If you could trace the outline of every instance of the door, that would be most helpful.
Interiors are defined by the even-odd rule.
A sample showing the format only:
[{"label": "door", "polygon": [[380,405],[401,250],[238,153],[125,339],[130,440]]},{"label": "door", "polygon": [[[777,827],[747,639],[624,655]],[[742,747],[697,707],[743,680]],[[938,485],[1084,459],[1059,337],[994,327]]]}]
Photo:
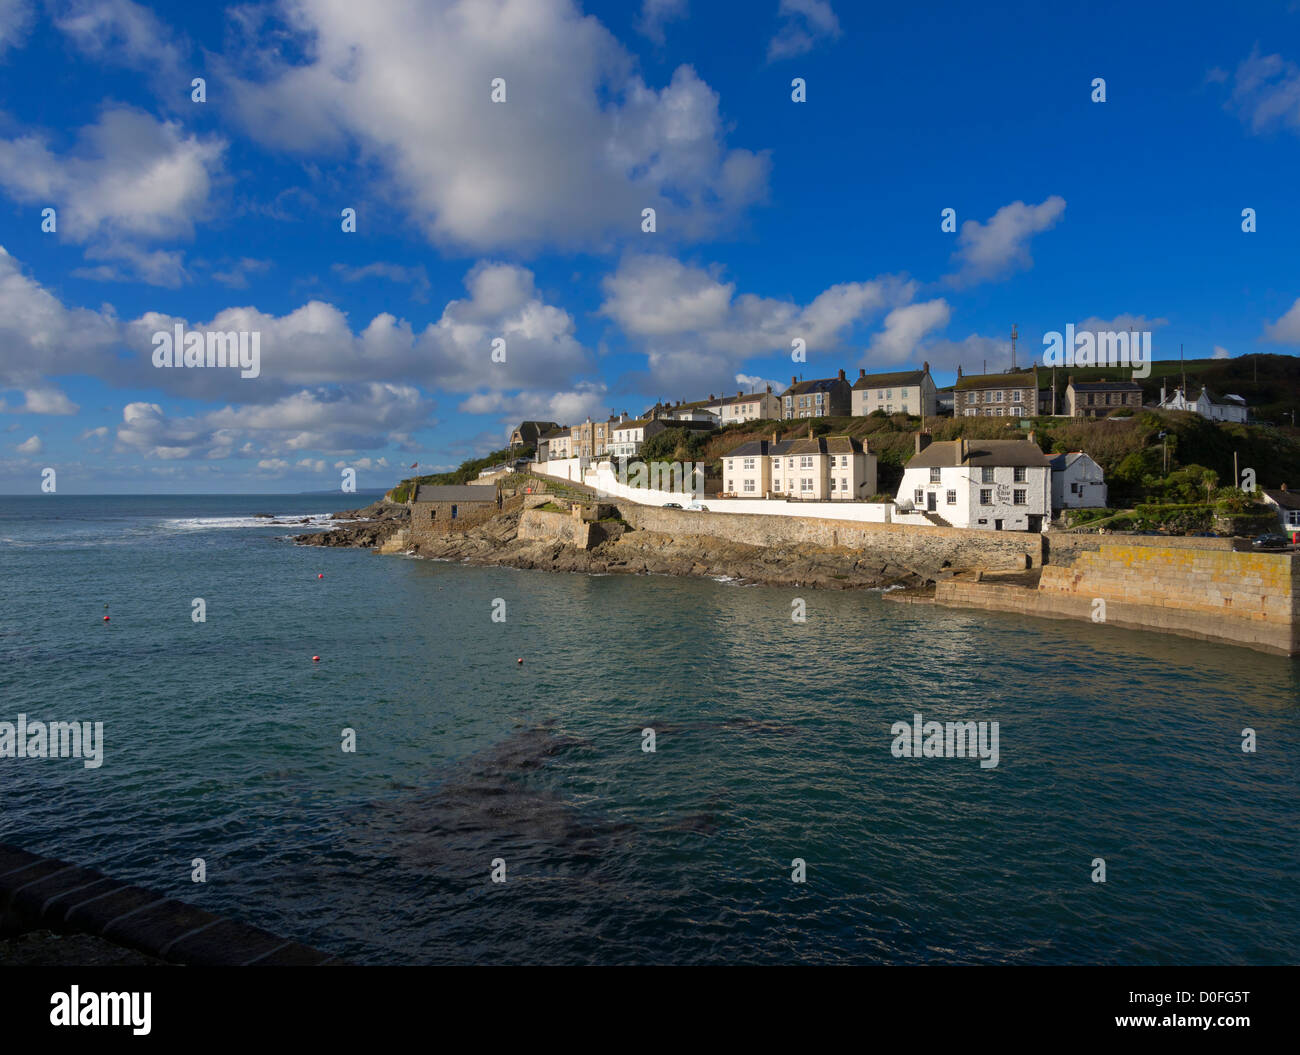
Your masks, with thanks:
[{"label": "door", "polygon": [[933,491],[927,492],[927,511],[934,512],[937,510],[937,493]]},{"label": "door", "polygon": [[994,524],[995,530],[999,531],[1003,530],[1003,519],[995,519]]}]

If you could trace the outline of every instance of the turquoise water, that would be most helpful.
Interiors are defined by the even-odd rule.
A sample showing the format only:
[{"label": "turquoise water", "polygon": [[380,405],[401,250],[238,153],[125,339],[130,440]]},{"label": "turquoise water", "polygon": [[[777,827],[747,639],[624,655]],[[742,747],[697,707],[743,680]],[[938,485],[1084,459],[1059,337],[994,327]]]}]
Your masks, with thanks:
[{"label": "turquoise water", "polygon": [[[448,564],[290,545],[287,527],[246,526],[253,511],[304,516],[345,505],[338,496],[96,497],[0,497],[0,719],[103,721],[106,759],[95,771],[72,759],[0,759],[0,840],[75,861],[363,962],[1274,963],[1300,961],[1300,911],[1293,893],[1300,854],[1300,663],[1214,644],[1093,626],[891,604],[875,593],[798,591],[669,578],[588,577]],[[889,727],[919,710],[929,719],[999,722],[1000,765],[982,770],[975,759],[895,759]],[[790,621],[792,597],[808,601],[807,623]],[[190,882],[192,858],[206,860],[207,884]],[[1258,753],[1241,752],[1241,729],[1256,730]],[[791,882],[791,859],[807,861],[807,883]],[[357,753],[339,750],[344,727],[357,731]],[[1107,883],[1090,882],[1094,857],[1106,859]],[[488,881],[494,858],[506,861],[506,884]],[[657,752],[641,751],[643,727],[657,730]],[[206,600],[207,623],[191,621],[193,598]],[[495,598],[506,600],[506,622],[491,621]]]}]

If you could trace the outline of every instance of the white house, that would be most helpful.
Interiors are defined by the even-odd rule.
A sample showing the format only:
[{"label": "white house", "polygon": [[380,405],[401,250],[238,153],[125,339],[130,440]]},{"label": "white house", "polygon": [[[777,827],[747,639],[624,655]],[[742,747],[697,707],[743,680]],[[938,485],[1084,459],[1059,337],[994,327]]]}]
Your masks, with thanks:
[{"label": "white house", "polygon": [[1262,490],[1262,495],[1265,502],[1276,509],[1282,529],[1289,534],[1300,532],[1300,493],[1289,492],[1284,484],[1280,489],[1274,490],[1270,489]]},{"label": "white house", "polygon": [[862,501],[874,495],[877,484],[877,456],[865,448],[860,440],[850,437],[811,437],[781,441],[752,441],[736,448],[723,459],[723,497],[780,498],[805,501]]},{"label": "white house", "polygon": [[778,420],[781,416],[781,405],[779,397],[773,394],[769,384],[765,392],[746,394],[739,391],[735,397],[725,397],[707,405],[705,409],[710,413],[716,415],[722,426],[756,420]]},{"label": "white house", "polygon": [[1222,400],[1216,400],[1204,386],[1196,400],[1189,400],[1181,386],[1175,389],[1173,394],[1167,397],[1163,385],[1158,410],[1177,410],[1193,412],[1210,420],[1245,423],[1248,418],[1248,410],[1244,399],[1238,395],[1228,394],[1223,396]]},{"label": "white house", "polygon": [[1102,468],[1086,453],[1076,451],[1051,457],[1051,503],[1053,511],[1070,508],[1104,508],[1107,504],[1108,491]]},{"label": "white house", "polygon": [[995,530],[1042,531],[1051,519],[1051,463],[1033,440],[960,440],[930,443],[928,433],[917,436],[918,453],[906,464],[897,500],[900,507],[919,509],[935,521],[956,527]]},{"label": "white house", "polygon": [[874,374],[868,375],[860,368],[859,378],[853,383],[851,393],[851,412],[853,416],[866,416],[877,410],[890,414],[898,412],[929,417],[936,416],[938,391],[930,375],[928,361],[921,370]]}]

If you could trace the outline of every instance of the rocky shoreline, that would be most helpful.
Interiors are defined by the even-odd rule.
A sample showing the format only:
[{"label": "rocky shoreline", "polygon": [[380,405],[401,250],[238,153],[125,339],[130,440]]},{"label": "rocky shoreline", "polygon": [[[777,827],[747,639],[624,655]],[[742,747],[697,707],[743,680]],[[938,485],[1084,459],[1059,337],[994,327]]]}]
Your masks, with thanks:
[{"label": "rocky shoreline", "polygon": [[[635,530],[620,522],[601,522],[607,539],[587,551],[552,539],[523,539],[518,536],[520,512],[505,512],[464,533],[450,534],[410,552],[420,557],[476,565],[494,565],[540,570],[597,574],[656,574],[724,579],[738,583],[837,589],[915,587],[931,581],[933,570],[912,568],[843,547],[758,546],[695,535],[679,538],[653,531]],[[293,541],[303,545],[378,548],[406,524],[406,508],[380,502],[366,509],[334,514],[333,519],[356,521],[331,530],[297,535]]]}]

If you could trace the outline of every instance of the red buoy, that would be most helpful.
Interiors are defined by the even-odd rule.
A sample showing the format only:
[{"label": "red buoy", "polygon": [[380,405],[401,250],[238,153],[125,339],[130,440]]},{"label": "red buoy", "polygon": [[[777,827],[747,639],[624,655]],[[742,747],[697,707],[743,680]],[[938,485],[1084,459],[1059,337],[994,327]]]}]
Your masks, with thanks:
[{"label": "red buoy", "polygon": [[523,663],[523,659],[522,658],[518,658],[516,663],[521,665]]},{"label": "red buoy", "polygon": [[323,579],[323,573],[318,573],[318,579]]},{"label": "red buoy", "polygon": [[312,657],[312,661],[315,662],[319,662],[321,658],[317,655]]},{"label": "red buoy", "polygon": [[106,614],[103,618],[104,623],[105,622],[109,622],[110,621],[110,617]]}]

